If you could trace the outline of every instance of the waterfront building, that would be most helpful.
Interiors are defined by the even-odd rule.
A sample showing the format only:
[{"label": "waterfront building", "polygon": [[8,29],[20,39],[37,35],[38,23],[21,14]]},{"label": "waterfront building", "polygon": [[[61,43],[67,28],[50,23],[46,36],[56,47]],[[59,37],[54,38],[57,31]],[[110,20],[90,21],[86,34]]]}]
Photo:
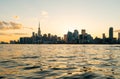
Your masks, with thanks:
[{"label": "waterfront building", "polygon": [[67,42],[67,34],[64,34],[64,40],[66,44]]},{"label": "waterfront building", "polygon": [[81,32],[82,35],[85,35],[86,34],[86,30],[84,29],[82,29]]},{"label": "waterfront building", "polygon": [[102,36],[104,40],[105,38],[106,40],[106,36],[104,32]]},{"label": "waterfront building", "polygon": [[109,30],[109,39],[113,39],[113,27],[110,27]]},{"label": "waterfront building", "polygon": [[79,34],[78,30],[74,30],[73,37],[73,41],[74,43],[78,43],[79,38]]},{"label": "waterfront building", "polygon": [[120,31],[118,34],[118,39],[120,39]]},{"label": "waterfront building", "polygon": [[40,27],[40,23],[39,21],[38,33],[38,37],[41,37],[41,32]]},{"label": "waterfront building", "polygon": [[79,36],[79,43],[82,44],[87,43],[85,44],[92,43],[93,43],[93,37],[89,34],[87,34],[85,29],[83,29],[82,28],[81,33]]},{"label": "waterfront building", "polygon": [[103,44],[107,43],[106,40],[106,36],[104,32],[102,35]]},{"label": "waterfront building", "polygon": [[94,42],[96,44],[102,44],[103,42],[101,38],[95,37]]},{"label": "waterfront building", "polygon": [[20,37],[19,42],[21,44],[31,44],[32,42],[32,41],[31,37]]},{"label": "waterfront building", "polygon": [[73,43],[73,33],[69,31],[68,30],[67,37],[67,43]]},{"label": "waterfront building", "polygon": [[118,42],[120,45],[120,33],[118,31]]},{"label": "waterfront building", "polygon": [[113,27],[110,27],[109,30],[109,43],[113,43]]}]

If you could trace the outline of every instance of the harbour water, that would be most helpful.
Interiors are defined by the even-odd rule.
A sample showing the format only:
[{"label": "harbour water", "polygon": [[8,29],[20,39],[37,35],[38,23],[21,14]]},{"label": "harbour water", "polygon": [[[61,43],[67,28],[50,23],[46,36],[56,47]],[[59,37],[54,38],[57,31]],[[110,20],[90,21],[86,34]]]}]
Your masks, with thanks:
[{"label": "harbour water", "polygon": [[51,44],[29,45],[11,45],[9,44],[3,45],[1,43],[0,48],[0,79],[120,79],[120,45],[76,45],[64,44],[58,45]]}]

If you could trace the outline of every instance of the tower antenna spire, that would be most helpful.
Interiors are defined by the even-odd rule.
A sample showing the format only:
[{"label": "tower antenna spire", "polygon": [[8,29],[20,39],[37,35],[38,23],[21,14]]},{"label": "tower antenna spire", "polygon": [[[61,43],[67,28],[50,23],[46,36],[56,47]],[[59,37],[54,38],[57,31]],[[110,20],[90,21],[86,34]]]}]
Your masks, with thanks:
[{"label": "tower antenna spire", "polygon": [[40,20],[39,22],[39,29],[40,27]]},{"label": "tower antenna spire", "polygon": [[41,36],[41,31],[40,27],[40,23],[39,21],[38,32],[38,36]]}]

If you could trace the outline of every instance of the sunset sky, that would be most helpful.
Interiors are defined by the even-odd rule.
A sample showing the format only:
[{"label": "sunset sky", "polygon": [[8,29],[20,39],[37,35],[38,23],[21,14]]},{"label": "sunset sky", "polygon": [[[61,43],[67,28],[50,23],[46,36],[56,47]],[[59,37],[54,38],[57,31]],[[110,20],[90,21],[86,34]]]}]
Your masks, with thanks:
[{"label": "sunset sky", "polygon": [[[62,37],[62,36],[68,32],[68,30],[73,32],[74,29],[77,29],[81,34],[81,29],[86,29],[86,32],[90,34],[94,37],[96,36],[101,37],[102,37],[102,33],[106,33],[106,36],[108,36],[108,33],[109,27],[113,27],[114,29],[115,30],[119,30],[120,28],[120,0],[0,0],[0,41],[3,41],[16,40],[20,37],[29,36],[31,36],[32,32],[37,32],[37,30],[39,22],[41,23],[41,30],[42,34],[47,33],[55,34]],[[115,32],[113,36],[117,37],[117,33]]]}]

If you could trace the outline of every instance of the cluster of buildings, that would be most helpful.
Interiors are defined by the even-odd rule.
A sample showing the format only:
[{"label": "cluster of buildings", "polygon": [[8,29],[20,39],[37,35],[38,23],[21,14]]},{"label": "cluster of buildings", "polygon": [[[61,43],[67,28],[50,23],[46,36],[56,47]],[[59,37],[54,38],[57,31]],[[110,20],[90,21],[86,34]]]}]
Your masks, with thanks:
[{"label": "cluster of buildings", "polygon": [[118,39],[116,38],[114,38],[114,34],[113,34],[114,32],[113,27],[110,27],[109,30],[109,37],[106,37],[105,33],[103,33],[102,38],[98,38],[98,37],[93,38],[90,34],[86,33],[86,30],[84,29],[81,30],[81,34],[80,35],[78,30],[74,30],[74,31],[73,33],[69,31],[67,32],[69,33],[65,34],[63,38],[56,36],[58,35],[53,35],[49,33],[47,34],[43,34],[43,35],[41,34],[40,23],[39,24],[38,31],[37,33],[33,32],[31,37],[20,37],[18,41],[12,40],[11,39],[10,44],[120,44],[120,33],[118,33]]},{"label": "cluster of buildings", "polygon": [[18,41],[13,40],[9,42],[11,43],[9,44],[58,44],[59,42],[59,44],[63,43],[63,41],[60,36],[59,38],[57,35],[53,35],[49,33],[48,34],[44,34],[42,35],[41,33],[40,24],[39,22],[38,32],[37,33],[33,32],[32,31],[32,36],[30,37],[20,37]]},{"label": "cluster of buildings", "polygon": [[64,34],[64,39],[65,43],[66,43],[70,44],[68,43],[73,44],[120,44],[120,34],[118,31],[118,39],[116,38],[114,38],[114,32],[113,27],[110,27],[109,30],[109,37],[106,37],[105,33],[103,33],[102,38],[95,37],[93,40],[93,37],[89,34],[87,34],[85,29],[83,29],[81,30],[81,34],[79,34],[78,30],[74,30],[74,32],[73,33],[68,31],[68,32],[65,36]]},{"label": "cluster of buildings", "polygon": [[82,29],[81,32],[81,34],[79,34],[78,30],[74,30],[74,32],[73,33],[69,31],[68,32],[65,36],[64,34],[64,39],[65,43],[72,44],[81,44],[85,43],[86,44],[93,43],[93,37],[89,34],[87,34],[85,29]]}]

